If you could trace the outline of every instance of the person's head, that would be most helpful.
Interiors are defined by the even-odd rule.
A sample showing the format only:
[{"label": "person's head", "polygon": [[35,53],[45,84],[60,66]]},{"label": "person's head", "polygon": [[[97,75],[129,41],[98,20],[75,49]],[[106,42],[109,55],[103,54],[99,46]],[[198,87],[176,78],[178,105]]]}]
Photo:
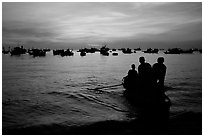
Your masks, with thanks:
[{"label": "person's head", "polygon": [[135,69],[135,64],[132,64],[131,66],[134,71]]},{"label": "person's head", "polygon": [[145,63],[145,58],[144,57],[140,57],[139,60],[139,62],[142,63],[140,64]]},{"label": "person's head", "polygon": [[163,57],[159,57],[157,60],[157,61],[159,64],[163,64],[164,60],[164,58]]}]

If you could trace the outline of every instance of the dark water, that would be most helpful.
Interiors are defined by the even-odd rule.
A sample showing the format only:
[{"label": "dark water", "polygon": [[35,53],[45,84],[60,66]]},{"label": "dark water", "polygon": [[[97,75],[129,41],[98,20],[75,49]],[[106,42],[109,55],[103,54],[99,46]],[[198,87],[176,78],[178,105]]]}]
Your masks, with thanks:
[{"label": "dark water", "polygon": [[135,63],[137,67],[139,64],[138,60],[140,56],[144,56],[149,63],[153,64],[159,56],[163,56],[165,59],[165,64],[167,67],[167,73],[165,83],[166,86],[170,87],[167,94],[172,101],[171,114],[174,114],[185,111],[202,112],[202,54],[166,55],[161,53],[159,54],[145,54],[141,52],[126,55],[119,52],[119,56],[102,56],[98,53],[92,54],[82,57],[76,51],[74,56],[70,57],[53,56],[51,51],[46,57],[38,57],[34,58],[28,55],[23,55],[19,57],[6,55],[2,55],[2,115],[3,129],[9,129],[34,126],[43,125],[49,125],[56,124],[68,126],[81,125],[103,121],[111,120],[122,121],[126,121],[131,120],[137,117],[137,112],[128,103],[123,94],[124,90],[122,86],[113,88],[104,89],[101,91],[89,90],[86,88],[93,88],[103,86],[107,86],[121,83],[122,78],[126,75],[132,63]]}]

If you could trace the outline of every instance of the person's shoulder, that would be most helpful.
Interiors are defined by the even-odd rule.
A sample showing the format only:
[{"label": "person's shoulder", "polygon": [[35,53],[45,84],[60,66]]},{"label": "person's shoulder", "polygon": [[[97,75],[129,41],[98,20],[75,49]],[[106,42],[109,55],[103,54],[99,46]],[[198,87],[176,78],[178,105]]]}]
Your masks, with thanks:
[{"label": "person's shoulder", "polygon": [[152,66],[148,63],[145,63],[146,65],[151,67]]},{"label": "person's shoulder", "polygon": [[154,63],[153,66],[157,66],[158,64],[159,63]]},{"label": "person's shoulder", "polygon": [[129,72],[133,72],[132,68],[131,70],[130,68]]},{"label": "person's shoulder", "polygon": [[163,67],[166,69],[167,68],[165,64],[163,64]]},{"label": "person's shoulder", "polygon": [[137,70],[132,71],[135,73],[137,73]]}]

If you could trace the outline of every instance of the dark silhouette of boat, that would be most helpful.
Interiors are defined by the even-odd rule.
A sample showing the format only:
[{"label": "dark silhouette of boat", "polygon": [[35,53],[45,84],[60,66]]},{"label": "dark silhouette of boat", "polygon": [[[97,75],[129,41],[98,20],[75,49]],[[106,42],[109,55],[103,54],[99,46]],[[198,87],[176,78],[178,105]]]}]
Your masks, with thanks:
[{"label": "dark silhouette of boat", "polygon": [[7,54],[11,51],[10,50],[6,50],[5,47],[3,47],[2,52],[3,54]]},{"label": "dark silhouette of boat", "polygon": [[47,52],[52,51],[48,48],[44,48],[43,51]]},{"label": "dark silhouette of boat", "polygon": [[111,54],[114,56],[118,56],[118,53],[115,52]]},{"label": "dark silhouette of boat", "polygon": [[101,50],[97,49],[98,48],[92,48],[90,49],[89,49],[85,52],[90,53],[94,53]]},{"label": "dark silhouette of boat", "polygon": [[173,49],[169,49],[163,53],[168,54],[193,54],[195,52],[200,52],[201,54],[202,50],[200,49],[195,49],[197,48],[193,49],[187,49],[175,48],[171,48]]},{"label": "dark silhouette of boat", "polygon": [[202,49],[199,49],[199,52],[202,53]]},{"label": "dark silhouette of boat", "polygon": [[157,49],[148,48],[146,51],[142,51],[145,53],[153,53],[157,54],[159,50]]},{"label": "dark silhouette of boat", "polygon": [[81,51],[80,54],[80,56],[86,56],[86,52],[85,51]]},{"label": "dark silhouette of boat", "polygon": [[[165,93],[166,89],[163,87],[157,84],[149,83],[148,82],[144,84],[140,83],[139,79],[133,79],[129,75],[123,78],[123,87],[125,88],[124,92],[124,96],[127,100],[131,106],[135,107],[138,111],[138,116],[143,122],[147,124],[151,124],[153,122],[159,122],[159,126],[162,125],[162,126],[166,124],[167,123],[169,118],[169,114],[171,103],[171,101]],[[138,81],[135,83],[131,83],[136,81],[134,80]]]},{"label": "dark silhouette of boat", "polygon": [[181,54],[191,54],[195,51],[192,49],[189,49],[185,50],[181,50]]},{"label": "dark silhouette of boat", "polygon": [[197,52],[202,53],[202,49],[195,48],[191,49],[195,52]]},{"label": "dark silhouette of boat", "polygon": [[171,48],[173,49],[169,49],[163,53],[167,54],[181,54],[181,49],[179,48]]},{"label": "dark silhouette of boat", "polygon": [[40,49],[29,49],[28,52],[28,54],[33,56],[34,57],[42,57],[46,56],[46,50]]},{"label": "dark silhouette of boat", "polygon": [[74,55],[73,51],[72,51],[69,49],[65,50],[61,49],[57,50],[53,50],[53,53],[54,57],[56,55],[61,55],[62,57],[67,56],[73,56]]},{"label": "dark silhouette of boat", "polygon": [[103,46],[100,50],[100,54],[105,56],[109,56],[109,51],[108,53],[109,50],[110,49],[105,46],[107,45]]},{"label": "dark silhouette of boat", "polygon": [[14,47],[10,52],[11,56],[15,55],[19,55],[24,54],[26,53],[26,49],[22,46],[20,47]]},{"label": "dark silhouette of boat", "polygon": [[141,51],[141,48],[135,48],[137,49],[133,49],[136,51]]},{"label": "dark silhouette of boat", "polygon": [[58,50],[53,50],[53,54],[54,56],[57,55],[62,55],[60,54],[64,52],[64,50],[62,49],[56,49]]},{"label": "dark silhouette of boat", "polygon": [[69,49],[68,49],[64,51],[59,55],[64,56],[73,56],[75,54]]},{"label": "dark silhouette of boat", "polygon": [[[169,119],[171,103],[171,101],[168,96],[165,95],[165,94],[157,96],[149,96],[147,91],[147,93],[148,94],[139,95],[141,94],[132,94],[127,90],[124,91],[124,96],[132,107],[136,109],[138,113],[138,118],[145,124],[154,125],[159,124],[156,126],[159,126],[161,128],[167,124]],[[159,91],[154,89],[150,91],[153,92],[159,92]],[[144,91],[145,92],[146,94],[146,91]],[[137,92],[136,90],[135,92]]]},{"label": "dark silhouette of boat", "polygon": [[125,54],[131,54],[132,52],[133,51],[129,48],[125,49],[126,48],[122,48],[122,52]]},{"label": "dark silhouette of boat", "polygon": [[90,53],[94,53],[101,50],[98,49],[96,48],[89,48],[91,49],[87,48],[83,48],[85,49],[80,49],[76,52],[83,52]]},{"label": "dark silhouette of boat", "polygon": [[76,52],[83,52],[90,53],[94,53],[101,50],[97,49],[98,48],[82,48],[84,49],[80,49]]},{"label": "dark silhouette of boat", "polygon": [[113,47],[112,51],[116,51],[115,47],[114,49]]}]

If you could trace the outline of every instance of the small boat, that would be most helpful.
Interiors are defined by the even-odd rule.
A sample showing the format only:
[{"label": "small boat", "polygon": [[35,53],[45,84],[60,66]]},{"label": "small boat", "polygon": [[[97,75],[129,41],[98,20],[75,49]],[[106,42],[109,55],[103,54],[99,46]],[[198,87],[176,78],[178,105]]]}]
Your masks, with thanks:
[{"label": "small boat", "polygon": [[171,104],[171,100],[169,98],[165,93],[165,89],[163,88],[161,88],[155,85],[155,86],[150,88],[148,87],[140,87],[138,84],[138,87],[132,86],[128,84],[128,80],[127,77],[124,77],[123,80],[123,86],[125,89],[123,94],[125,98],[126,98],[130,105],[136,108],[141,110],[142,115],[145,115],[149,113],[152,114],[156,115],[155,117],[162,114],[163,116],[168,117],[169,112]]},{"label": "small boat", "polygon": [[179,48],[171,48],[173,49],[169,49],[163,53],[167,54],[181,54],[181,49]]},{"label": "small boat", "polygon": [[141,51],[141,48],[135,48],[137,49],[133,49],[136,51]]},{"label": "small boat", "polygon": [[142,52],[146,53],[156,53],[157,54],[159,50],[157,49],[152,49],[150,48],[145,51]]},{"label": "small boat", "polygon": [[118,53],[112,53],[113,56],[118,56]]},{"label": "small boat", "polygon": [[125,54],[131,54],[132,52],[133,51],[129,48],[125,49],[126,48],[122,48],[122,52]]},{"label": "small boat", "polygon": [[109,56],[109,51],[108,53],[109,50],[110,49],[105,46],[107,45],[103,46],[100,50],[100,54],[105,56]]},{"label": "small boat", "polygon": [[26,54],[26,49],[22,46],[20,47],[13,47],[15,48],[10,51],[11,56],[16,55]]},{"label": "small boat", "polygon": [[81,53],[80,51],[80,56],[86,56],[86,52],[82,51]]}]

